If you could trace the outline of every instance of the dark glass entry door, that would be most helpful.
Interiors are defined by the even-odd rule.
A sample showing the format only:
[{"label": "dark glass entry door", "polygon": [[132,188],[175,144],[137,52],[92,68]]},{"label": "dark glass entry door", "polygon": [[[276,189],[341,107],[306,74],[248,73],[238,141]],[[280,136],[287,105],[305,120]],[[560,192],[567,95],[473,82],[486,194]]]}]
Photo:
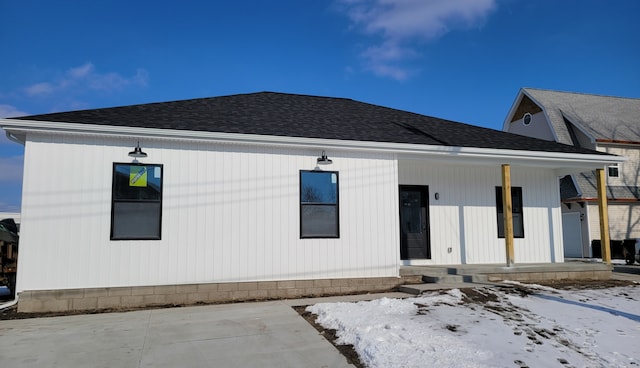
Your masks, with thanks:
[{"label": "dark glass entry door", "polygon": [[429,228],[429,221],[428,190],[428,186],[400,186],[399,196],[400,198],[400,233],[401,259],[431,259]]}]

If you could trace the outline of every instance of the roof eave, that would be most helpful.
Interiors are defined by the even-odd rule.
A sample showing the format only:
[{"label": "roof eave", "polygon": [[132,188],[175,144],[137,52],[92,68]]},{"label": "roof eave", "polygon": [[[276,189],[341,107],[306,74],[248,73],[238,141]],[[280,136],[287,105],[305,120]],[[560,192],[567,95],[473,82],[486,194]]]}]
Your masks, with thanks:
[{"label": "roof eave", "polygon": [[407,158],[430,156],[449,160],[462,157],[470,159],[517,165],[547,167],[559,170],[559,175],[594,169],[626,161],[625,157],[601,154],[587,154],[469,147],[465,147],[403,143],[330,139],[232,133],[133,127],[105,125],[70,123],[9,119],[0,119],[0,127],[11,133],[15,137],[25,140],[27,133],[59,134],[104,135],[126,137],[204,141],[249,144],[262,144],[295,147],[317,147],[321,149],[332,148],[344,150],[353,150],[383,152],[392,152]]}]

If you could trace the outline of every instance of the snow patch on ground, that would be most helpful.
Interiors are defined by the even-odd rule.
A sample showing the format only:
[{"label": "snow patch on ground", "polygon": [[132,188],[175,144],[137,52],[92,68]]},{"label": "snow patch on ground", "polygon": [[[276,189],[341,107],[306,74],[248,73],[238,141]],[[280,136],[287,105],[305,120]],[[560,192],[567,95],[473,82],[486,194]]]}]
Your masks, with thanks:
[{"label": "snow patch on ground", "polygon": [[318,315],[317,322],[326,328],[335,329],[341,344],[352,344],[363,362],[369,367],[558,367],[640,367],[640,287],[633,286],[594,290],[560,290],[538,285],[514,283],[504,287],[480,287],[463,291],[456,289],[445,292],[434,292],[413,298],[401,299],[386,298],[356,303],[322,303],[307,307],[307,311]]}]

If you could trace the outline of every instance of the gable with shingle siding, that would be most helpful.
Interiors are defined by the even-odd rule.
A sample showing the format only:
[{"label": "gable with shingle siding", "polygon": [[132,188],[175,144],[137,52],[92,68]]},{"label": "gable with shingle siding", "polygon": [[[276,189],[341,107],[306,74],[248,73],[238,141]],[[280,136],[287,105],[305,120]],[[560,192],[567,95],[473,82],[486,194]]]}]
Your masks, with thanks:
[{"label": "gable with shingle siding", "polygon": [[565,119],[581,128],[595,140],[611,140],[625,142],[640,142],[640,99],[607,96],[579,93],[554,91],[528,88],[523,88],[522,92],[544,109],[556,133],[559,143],[572,144],[571,135],[566,126]]}]

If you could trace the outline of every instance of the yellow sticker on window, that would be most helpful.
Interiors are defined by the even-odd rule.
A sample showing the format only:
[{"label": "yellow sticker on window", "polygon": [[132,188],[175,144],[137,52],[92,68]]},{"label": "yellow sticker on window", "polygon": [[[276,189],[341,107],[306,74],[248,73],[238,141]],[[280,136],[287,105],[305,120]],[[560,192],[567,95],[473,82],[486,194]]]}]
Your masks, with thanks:
[{"label": "yellow sticker on window", "polygon": [[130,176],[129,185],[137,187],[147,187],[147,172],[146,167],[142,166],[130,166]]}]

